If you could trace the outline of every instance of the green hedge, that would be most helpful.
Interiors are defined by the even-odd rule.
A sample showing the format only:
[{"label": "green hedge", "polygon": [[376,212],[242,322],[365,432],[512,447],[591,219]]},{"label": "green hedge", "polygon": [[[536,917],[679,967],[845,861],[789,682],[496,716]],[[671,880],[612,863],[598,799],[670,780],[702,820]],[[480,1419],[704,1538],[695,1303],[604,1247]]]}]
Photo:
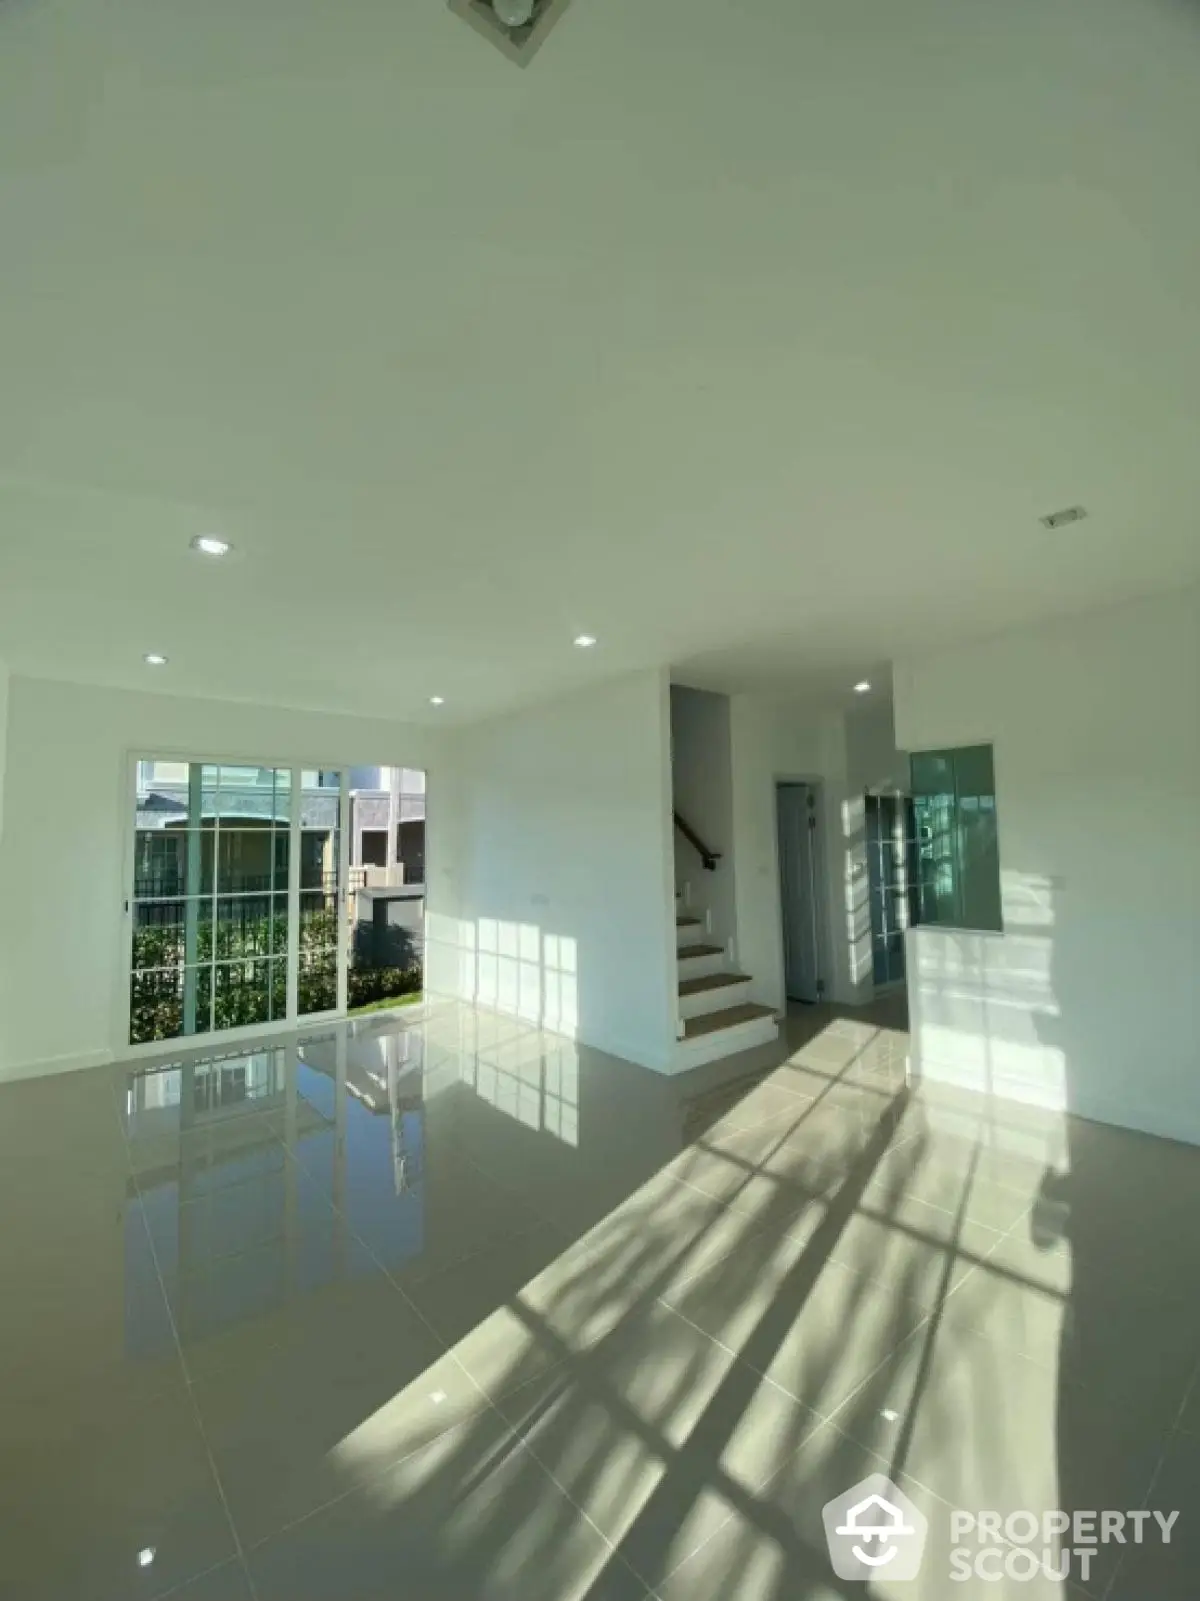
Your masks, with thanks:
[{"label": "green hedge", "polygon": [[[200,922],[196,934],[196,1009],[198,1032],[206,1032],[211,1008],[217,1030],[286,1019],[286,977],[287,919],[265,915],[232,924]],[[140,928],[134,932],[130,1043],[178,1038],[183,1034],[185,991],[185,930],[182,923]],[[299,1009],[302,1016],[334,1009],[337,1003],[336,963],[332,949],[337,939],[337,913],[331,910],[303,915],[300,927]],[[405,966],[351,967],[349,974],[349,1009],[418,992],[423,982],[420,963]],[[217,992],[212,996],[215,957]]]}]

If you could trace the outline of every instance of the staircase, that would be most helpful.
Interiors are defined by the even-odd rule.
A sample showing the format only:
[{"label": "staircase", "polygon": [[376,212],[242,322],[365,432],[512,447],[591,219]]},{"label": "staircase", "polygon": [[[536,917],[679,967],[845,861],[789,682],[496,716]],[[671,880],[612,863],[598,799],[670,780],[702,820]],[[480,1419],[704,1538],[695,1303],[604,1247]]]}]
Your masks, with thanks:
[{"label": "staircase", "polygon": [[751,1002],[752,977],[729,968],[725,950],[712,938],[710,914],[691,910],[687,886],[676,894],[676,920],[678,959],[678,1038],[672,1071],[679,1072],[778,1039],[778,1021],[772,1008]]}]

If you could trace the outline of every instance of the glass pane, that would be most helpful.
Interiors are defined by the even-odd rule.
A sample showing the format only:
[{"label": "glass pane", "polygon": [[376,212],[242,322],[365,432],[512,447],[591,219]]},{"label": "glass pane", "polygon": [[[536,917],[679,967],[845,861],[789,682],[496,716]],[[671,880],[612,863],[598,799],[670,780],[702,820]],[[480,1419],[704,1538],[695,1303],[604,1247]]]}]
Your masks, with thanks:
[{"label": "glass pane", "polygon": [[287,946],[287,895],[272,896],[239,896],[217,899],[217,909],[215,959],[221,961],[285,954]]},{"label": "glass pane", "polygon": [[338,931],[337,897],[319,892],[302,892],[300,896],[300,949],[302,953],[336,947]]},{"label": "glass pane", "polygon": [[134,864],[134,897],[139,900],[178,897],[201,892],[203,846],[207,844],[211,858],[211,837],[200,832],[159,820],[146,827],[140,812],[135,837]]},{"label": "glass pane", "polygon": [[959,808],[958,814],[962,919],[964,927],[999,931],[1002,927],[998,843],[993,756],[991,747],[981,746],[956,750],[954,759]]},{"label": "glass pane", "polygon": [[221,766],[219,773],[219,785],[216,798],[216,813],[221,822],[278,821],[286,825],[290,815],[288,776],[284,770],[246,766]]},{"label": "glass pane", "polygon": [[280,958],[270,962],[268,967],[269,979],[269,1000],[271,1021],[287,1019],[287,965],[286,958]]},{"label": "glass pane", "polygon": [[919,911],[920,921],[955,927],[998,931],[1002,928],[998,843],[992,747],[979,746],[915,754],[912,758]]},{"label": "glass pane", "polygon": [[303,791],[325,791],[340,792],[341,778],[340,770],[318,769],[320,770],[301,769],[301,786]]},{"label": "glass pane", "polygon": [[298,994],[300,1015],[306,1015],[334,1009],[337,1004],[337,958],[335,950],[306,953],[302,946],[300,960]]},{"label": "glass pane", "polygon": [[176,1038],[182,1033],[182,979],[180,970],[161,969],[153,972],[134,971],[131,976],[130,993],[130,1044],[139,1044]]},{"label": "glass pane", "polygon": [[286,860],[287,833],[269,826],[260,828],[246,827],[229,828],[223,825],[215,837],[217,857],[217,880],[216,889],[219,894],[256,893],[287,887],[286,864],[283,874],[278,874],[280,855]]},{"label": "glass pane", "polygon": [[181,964],[185,959],[185,901],[173,901],[139,905],[134,908],[132,966],[136,969],[158,969]]},{"label": "glass pane", "polygon": [[919,876],[923,921],[957,925],[960,921],[957,874],[957,847],[954,796],[952,792],[914,795],[914,800],[919,846]]},{"label": "glass pane", "polygon": [[214,1022],[218,1029],[243,1027],[271,1021],[271,964],[265,961],[242,961],[217,965],[214,969]]},{"label": "glass pane", "polygon": [[332,894],[337,889],[340,858],[340,835],[338,831],[318,831],[305,829],[300,835],[301,862],[300,867],[300,883],[303,890],[322,890]]},{"label": "glass pane", "polygon": [[130,1041],[134,1044],[207,1032],[210,1028],[211,968],[177,966],[153,971],[134,971],[131,977]]},{"label": "glass pane", "polygon": [[914,753],[911,758],[912,789],[914,796],[954,796],[954,776],[951,753],[935,751]]},{"label": "glass pane", "polygon": [[185,830],[189,827],[211,826],[214,814],[218,771],[216,767],[178,761],[157,759],[138,762],[136,786],[137,826],[156,829],[166,827]]},{"label": "glass pane", "polygon": [[151,969],[200,962],[210,959],[212,906],[209,900],[190,899],[185,901],[140,903],[134,907],[133,966],[139,969]]}]

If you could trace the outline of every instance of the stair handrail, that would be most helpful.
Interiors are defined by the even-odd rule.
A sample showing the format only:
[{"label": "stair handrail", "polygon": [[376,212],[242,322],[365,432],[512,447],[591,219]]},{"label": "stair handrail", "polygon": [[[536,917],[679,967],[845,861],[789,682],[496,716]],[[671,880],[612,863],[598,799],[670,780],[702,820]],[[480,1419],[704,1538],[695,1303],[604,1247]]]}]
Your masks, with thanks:
[{"label": "stair handrail", "polygon": [[709,871],[714,871],[721,858],[721,853],[708,849],[696,833],[681,816],[678,811],[673,811],[674,825],[699,854],[704,868]]}]

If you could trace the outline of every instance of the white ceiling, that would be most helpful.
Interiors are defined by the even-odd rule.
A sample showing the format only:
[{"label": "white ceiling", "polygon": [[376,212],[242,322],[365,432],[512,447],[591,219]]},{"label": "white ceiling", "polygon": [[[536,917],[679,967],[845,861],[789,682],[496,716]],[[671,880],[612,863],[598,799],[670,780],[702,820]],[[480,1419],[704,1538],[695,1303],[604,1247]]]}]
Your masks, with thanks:
[{"label": "white ceiling", "polygon": [[[0,16],[0,658],[29,673],[412,718],[443,693],[446,716],[471,718],[632,667],[670,662],[681,680],[719,688],[843,683],[906,651],[1200,577],[1200,5],[1176,0],[575,0],[533,65],[522,73],[435,0],[6,0]],[[220,531],[239,545],[238,562],[205,567],[186,547],[198,531]],[[1038,514],[1082,500],[1090,520],[1048,535]],[[149,648],[172,656],[157,676],[140,663]],[[597,652],[571,650],[581,628],[601,636]]]}]

